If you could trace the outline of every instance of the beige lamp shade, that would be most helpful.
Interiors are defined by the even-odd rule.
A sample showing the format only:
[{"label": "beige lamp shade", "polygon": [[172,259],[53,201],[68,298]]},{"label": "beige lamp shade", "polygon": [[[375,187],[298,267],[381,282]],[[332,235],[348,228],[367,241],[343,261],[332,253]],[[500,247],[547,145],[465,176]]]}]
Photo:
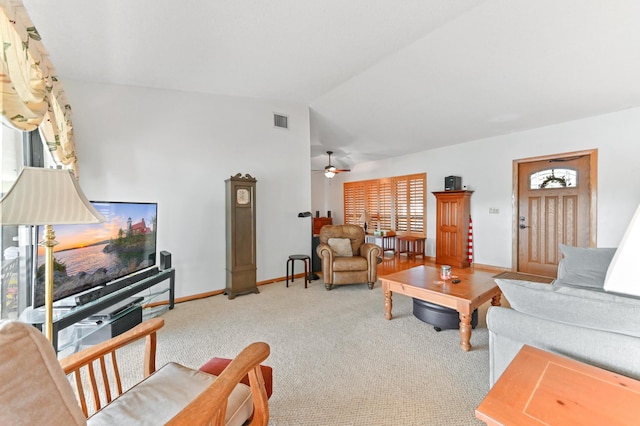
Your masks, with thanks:
[{"label": "beige lamp shade", "polygon": [[70,170],[25,167],[12,187],[0,201],[0,225],[45,225],[44,239],[40,244],[45,247],[45,332],[48,339],[53,342],[53,290],[54,286],[53,277],[53,247],[57,244],[52,225],[69,224],[94,223],[104,222],[105,218],[90,203],[81,190],[76,179]]},{"label": "beige lamp shade", "polygon": [[607,271],[604,284],[604,290],[607,291],[632,295],[636,296],[640,296],[640,285],[638,285],[638,260],[640,253],[640,207],[639,205],[616,251]]},{"label": "beige lamp shade", "polygon": [[105,218],[91,204],[81,190],[76,179],[70,170],[25,167],[12,187],[0,201],[0,225],[47,225],[93,223],[105,222]]},{"label": "beige lamp shade", "polygon": [[360,222],[365,223],[369,223],[371,219],[367,211],[365,210],[364,210],[360,218]]}]

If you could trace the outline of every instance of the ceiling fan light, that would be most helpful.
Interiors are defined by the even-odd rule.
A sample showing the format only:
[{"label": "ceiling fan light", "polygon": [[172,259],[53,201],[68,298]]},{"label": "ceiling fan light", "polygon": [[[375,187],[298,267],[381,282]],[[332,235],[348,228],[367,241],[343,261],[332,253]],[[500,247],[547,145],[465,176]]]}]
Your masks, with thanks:
[{"label": "ceiling fan light", "polygon": [[326,169],[324,173],[327,178],[332,178],[334,177],[336,173],[330,169]]}]

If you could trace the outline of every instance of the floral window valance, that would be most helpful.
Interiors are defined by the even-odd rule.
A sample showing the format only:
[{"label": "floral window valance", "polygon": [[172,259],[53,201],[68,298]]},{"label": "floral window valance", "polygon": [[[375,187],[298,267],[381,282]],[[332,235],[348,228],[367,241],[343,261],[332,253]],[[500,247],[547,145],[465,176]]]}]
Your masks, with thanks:
[{"label": "floral window valance", "polygon": [[3,123],[22,131],[31,131],[38,128],[56,162],[75,171],[77,177],[77,160],[71,120],[71,109],[66,99],[62,85],[59,81],[54,67],[35,27],[32,23],[21,1],[17,0],[0,0],[0,39],[2,47],[2,57],[0,61],[0,76],[2,87],[1,103]]}]

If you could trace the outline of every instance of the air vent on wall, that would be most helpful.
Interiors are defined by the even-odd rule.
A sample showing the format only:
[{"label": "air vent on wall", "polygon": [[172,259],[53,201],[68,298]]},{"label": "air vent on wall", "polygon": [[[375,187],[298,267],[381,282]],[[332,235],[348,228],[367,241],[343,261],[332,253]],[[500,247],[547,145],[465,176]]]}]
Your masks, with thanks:
[{"label": "air vent on wall", "polygon": [[277,114],[274,113],[274,126],[277,127],[281,128],[288,129],[288,117],[283,115]]}]

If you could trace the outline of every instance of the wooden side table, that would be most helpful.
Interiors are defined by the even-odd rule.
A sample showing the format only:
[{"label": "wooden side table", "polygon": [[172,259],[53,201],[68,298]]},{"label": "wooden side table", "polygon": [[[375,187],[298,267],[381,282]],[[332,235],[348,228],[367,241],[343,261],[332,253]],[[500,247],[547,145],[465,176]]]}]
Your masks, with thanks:
[{"label": "wooden side table", "polygon": [[387,251],[391,251],[395,254],[397,250],[396,241],[396,236],[394,235],[384,235],[380,238],[382,238],[382,247],[383,253]]},{"label": "wooden side table", "polygon": [[426,237],[408,236],[397,236],[398,246],[398,254],[406,253],[408,257],[422,256],[424,259],[425,243]]},{"label": "wooden side table", "polygon": [[374,235],[366,235],[365,242],[372,243],[378,245],[382,248],[382,252],[383,254],[388,251],[392,251],[395,256],[396,250],[396,235],[382,235],[378,236]]},{"label": "wooden side table", "polygon": [[640,381],[532,347],[525,345],[503,373],[476,410],[476,417],[490,425],[628,425],[637,424],[640,417]]}]

